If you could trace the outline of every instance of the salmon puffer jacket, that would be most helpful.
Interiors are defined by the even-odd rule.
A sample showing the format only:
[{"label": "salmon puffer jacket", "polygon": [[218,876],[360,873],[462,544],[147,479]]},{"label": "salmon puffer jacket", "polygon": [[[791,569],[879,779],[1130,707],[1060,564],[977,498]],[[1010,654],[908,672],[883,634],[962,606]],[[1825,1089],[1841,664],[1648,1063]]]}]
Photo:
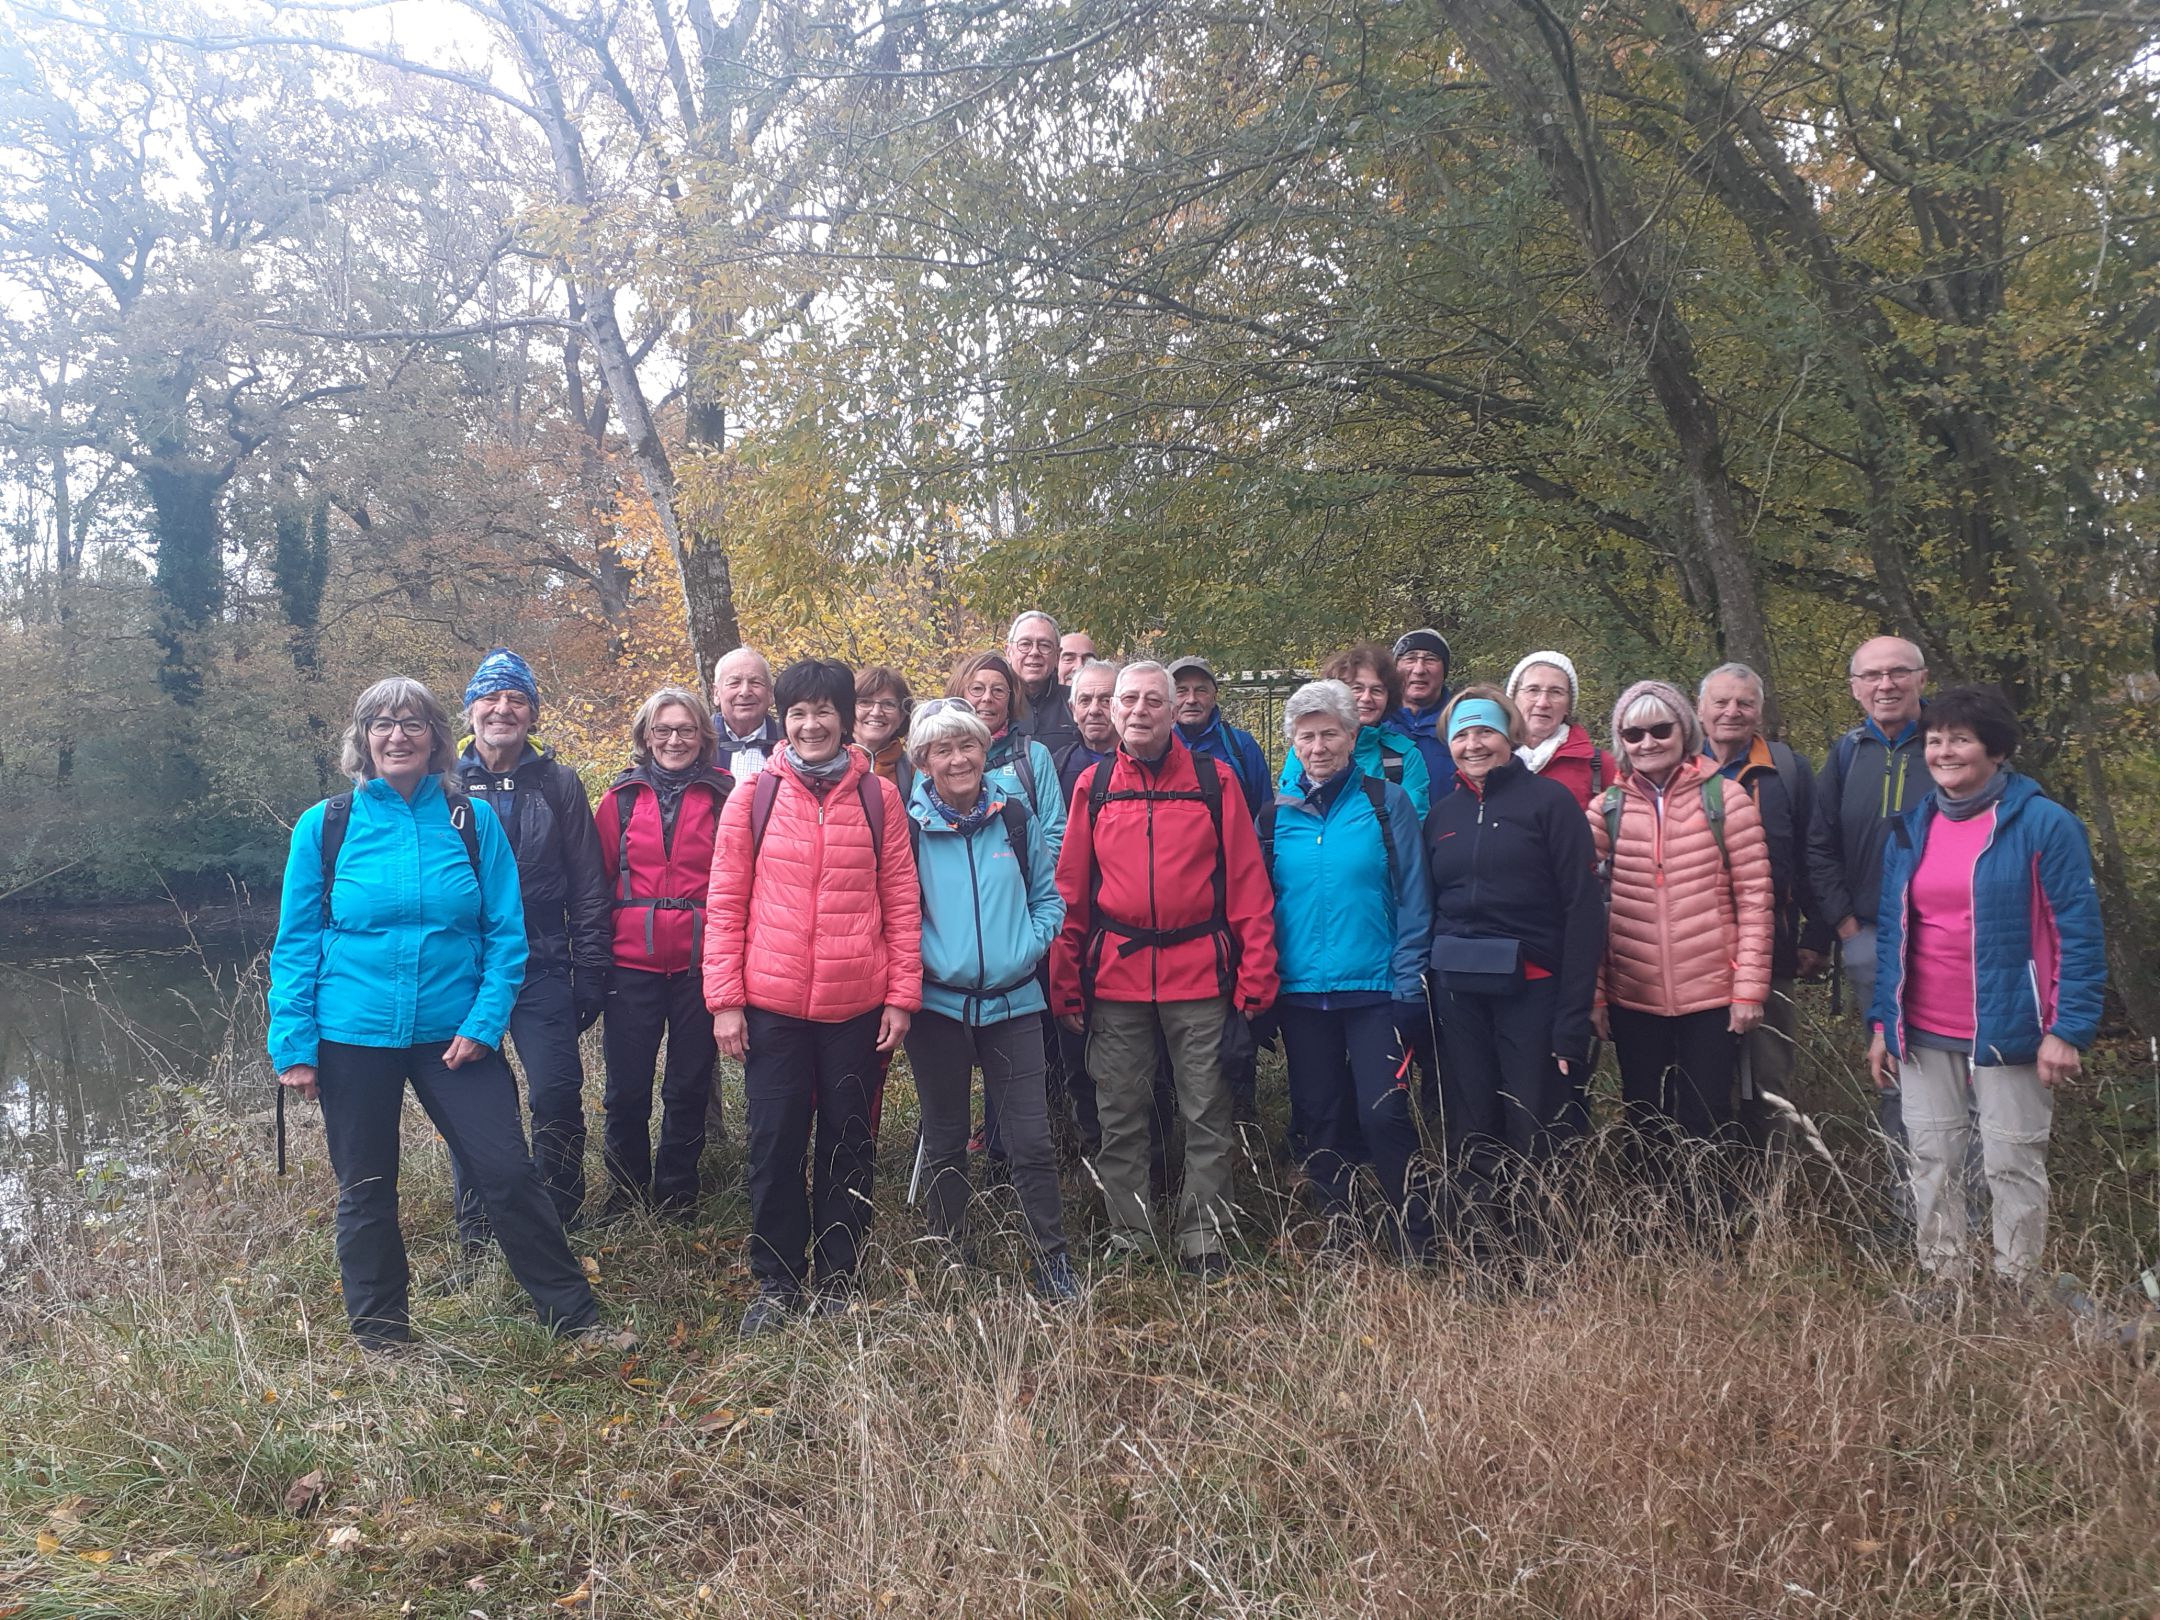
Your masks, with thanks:
[{"label": "salmon puffer jacket", "polygon": [[1587,807],[1599,863],[1610,861],[1608,947],[1599,978],[1598,1000],[1666,1018],[1740,1003],[1766,1004],[1770,989],[1774,902],[1770,856],[1759,813],[1748,794],[1728,783],[1723,786],[1724,853],[1720,852],[1703,794],[1703,761],[1691,758],[1674,771],[1662,796],[1637,773],[1620,777],[1621,818],[1617,853],[1611,848],[1602,796]]},{"label": "salmon puffer jacket", "polygon": [[[892,784],[872,774],[866,753],[851,746],[849,771],[820,796],[779,750],[766,767],[778,781],[763,838],[752,861],[755,781],[732,792],[722,812],[707,900],[703,976],[706,1004],[711,1011],[752,1006],[780,1015],[819,1022],[841,1022],[888,1004],[913,1013],[921,1006],[920,897],[905,808]],[[860,781],[866,774],[883,807],[881,845],[875,848]]]}]

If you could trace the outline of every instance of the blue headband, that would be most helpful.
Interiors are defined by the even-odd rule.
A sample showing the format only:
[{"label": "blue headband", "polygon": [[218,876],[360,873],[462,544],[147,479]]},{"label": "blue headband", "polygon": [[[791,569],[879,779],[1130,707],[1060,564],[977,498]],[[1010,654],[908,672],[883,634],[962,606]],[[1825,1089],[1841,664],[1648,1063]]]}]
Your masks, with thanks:
[{"label": "blue headband", "polygon": [[523,693],[537,715],[540,708],[540,697],[535,678],[527,662],[513,651],[499,647],[492,650],[484,657],[464,693],[464,704],[468,709],[478,698],[500,691],[513,690]]},{"label": "blue headband", "polygon": [[1474,698],[1458,702],[1449,716],[1447,736],[1450,741],[1464,730],[1482,726],[1498,732],[1504,737],[1509,735],[1510,727],[1505,713],[1498,703],[1486,698]]}]

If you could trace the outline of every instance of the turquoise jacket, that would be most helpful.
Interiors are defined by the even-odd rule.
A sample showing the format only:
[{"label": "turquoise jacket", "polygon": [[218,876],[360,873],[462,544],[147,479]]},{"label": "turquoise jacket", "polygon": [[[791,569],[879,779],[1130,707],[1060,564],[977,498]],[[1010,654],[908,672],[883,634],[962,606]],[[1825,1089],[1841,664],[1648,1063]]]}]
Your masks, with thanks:
[{"label": "turquoise jacket", "polygon": [[[1389,721],[1376,725],[1362,725],[1354,749],[1354,763],[1366,774],[1394,783],[1406,792],[1420,821],[1428,814],[1431,797],[1431,774],[1417,741]],[[1281,792],[1297,795],[1302,768],[1294,752],[1288,752],[1276,784]]]},{"label": "turquoise jacket", "polygon": [[[986,781],[1006,793],[1017,796],[1030,809],[1041,828],[1053,866],[1059,857],[1067,814],[1059,773],[1050,753],[1042,743],[1009,730],[994,742],[989,753]],[[1023,768],[1019,755],[1024,743],[1026,764]]]},{"label": "turquoise jacket", "polygon": [[498,1049],[525,973],[528,954],[520,883],[513,852],[491,808],[475,798],[473,808],[481,858],[477,879],[461,834],[453,827],[439,777],[424,778],[409,804],[389,784],[375,778],[354,791],[349,827],[338,856],[329,927],[323,924],[321,850],[322,804],[303,813],[292,835],[271,967],[268,1048],[275,1069],[317,1063],[319,1040],[395,1049],[462,1036]]},{"label": "turquoise jacket", "polygon": [[1282,994],[1301,996],[1380,991],[1399,1003],[1424,1002],[1423,971],[1431,936],[1431,901],[1419,818],[1406,791],[1390,783],[1383,790],[1384,817],[1376,810],[1362,784],[1365,773],[1354,766],[1311,796],[1292,788],[1277,795],[1273,808],[1270,873],[1276,893],[1275,929]]},{"label": "turquoise jacket", "polygon": [[1002,816],[995,808],[1007,796],[993,772],[984,786],[994,806],[986,822],[969,835],[960,835],[928,801],[929,779],[919,777],[909,803],[922,895],[923,1008],[975,1027],[1043,1013],[1048,1004],[1036,976],[1063,924],[1065,909],[1055,881],[1055,862],[1040,818],[1030,815],[1026,823],[1028,857],[1025,883]]}]

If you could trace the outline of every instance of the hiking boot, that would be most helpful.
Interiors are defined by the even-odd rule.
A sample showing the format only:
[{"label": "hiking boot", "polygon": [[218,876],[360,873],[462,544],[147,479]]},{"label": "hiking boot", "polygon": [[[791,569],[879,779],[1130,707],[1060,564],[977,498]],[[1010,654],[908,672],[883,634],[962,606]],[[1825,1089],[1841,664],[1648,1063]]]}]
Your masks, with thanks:
[{"label": "hiking boot", "polygon": [[1204,1254],[1180,1256],[1177,1267],[1181,1274],[1199,1279],[1204,1283],[1211,1283],[1222,1279],[1228,1274],[1230,1267],[1229,1257],[1220,1251],[1211,1251]]},{"label": "hiking boot", "polygon": [[562,1335],[563,1341],[574,1349],[626,1354],[635,1349],[641,1341],[635,1330],[613,1328],[604,1323],[596,1322]]},{"label": "hiking boot", "polygon": [[1061,1249],[1053,1254],[1041,1256],[1036,1263],[1034,1275],[1034,1289],[1036,1296],[1046,1304],[1061,1305],[1077,1301],[1081,1296],[1081,1286],[1073,1271],[1068,1253]]},{"label": "hiking boot", "polygon": [[786,1330],[799,1307],[799,1301],[795,1296],[774,1291],[761,1291],[750,1302],[739,1324],[738,1336],[746,1339],[772,1335]]}]

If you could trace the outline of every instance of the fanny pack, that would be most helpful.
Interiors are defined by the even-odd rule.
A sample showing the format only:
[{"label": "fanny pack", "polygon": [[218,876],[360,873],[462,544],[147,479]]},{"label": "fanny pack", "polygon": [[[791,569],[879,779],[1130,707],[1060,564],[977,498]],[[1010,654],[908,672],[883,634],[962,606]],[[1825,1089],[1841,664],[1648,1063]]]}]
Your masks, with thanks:
[{"label": "fanny pack", "polygon": [[1430,963],[1442,987],[1456,993],[1497,995],[1513,992],[1523,981],[1520,941],[1516,939],[1435,935],[1430,948]]}]

